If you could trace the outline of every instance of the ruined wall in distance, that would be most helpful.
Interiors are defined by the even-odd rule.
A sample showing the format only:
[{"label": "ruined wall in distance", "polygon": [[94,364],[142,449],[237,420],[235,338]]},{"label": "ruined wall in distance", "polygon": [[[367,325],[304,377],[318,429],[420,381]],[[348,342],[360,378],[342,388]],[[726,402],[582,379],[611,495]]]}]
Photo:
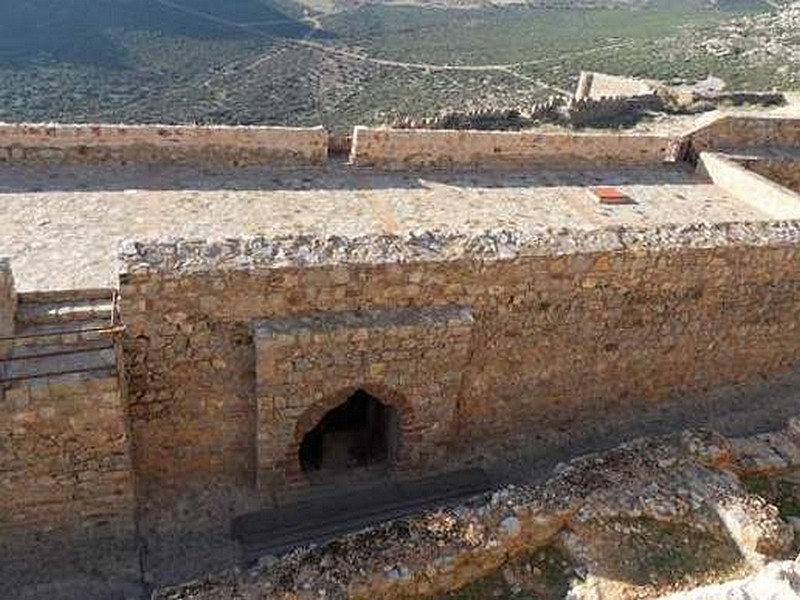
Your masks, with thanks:
[{"label": "ruined wall in distance", "polygon": [[675,158],[675,145],[672,139],[665,136],[629,134],[567,134],[557,133],[428,130],[407,130],[355,127],[351,159],[354,164],[396,169],[428,167],[441,168],[513,168],[539,166],[554,167],[593,164],[641,165],[661,163]]},{"label": "ruined wall in distance", "polygon": [[581,80],[578,87],[580,93],[575,95],[577,99],[586,98],[598,99],[605,98],[650,96],[654,94],[655,88],[650,82],[639,79],[596,72],[582,72],[580,76]]},{"label": "ruined wall in distance", "polygon": [[239,126],[99,125],[36,124],[0,124],[0,164],[65,164],[72,165],[127,164],[161,165],[184,164],[236,166],[264,165],[321,164],[327,159],[327,132],[322,128],[304,128]]}]

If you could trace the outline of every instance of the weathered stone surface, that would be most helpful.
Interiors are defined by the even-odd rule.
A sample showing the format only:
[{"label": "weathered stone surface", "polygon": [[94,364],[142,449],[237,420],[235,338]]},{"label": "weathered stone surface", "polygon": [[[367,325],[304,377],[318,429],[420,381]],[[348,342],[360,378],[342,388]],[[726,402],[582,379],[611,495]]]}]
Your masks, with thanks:
[{"label": "weathered stone surface", "polygon": [[712,114],[693,130],[686,133],[685,137],[691,140],[694,151],[715,150],[754,148],[800,148],[800,119],[775,115],[756,115],[743,113],[722,115]]},{"label": "weathered stone surface", "polygon": [[515,132],[378,129],[355,127],[350,161],[357,165],[367,165],[393,169],[404,169],[424,167],[504,167],[509,168],[534,165],[575,164],[653,164],[676,159],[670,152],[674,145],[671,139],[665,136],[626,134],[576,134],[544,133],[528,131]]},{"label": "weathered stone surface", "polygon": [[[516,556],[560,540],[576,563],[571,599],[592,600],[652,597],[659,585],[674,589],[689,585],[703,573],[695,562],[702,562],[705,569],[742,569],[740,553],[750,555],[755,548],[765,552],[764,543],[777,540],[775,527],[789,526],[778,519],[774,508],[746,492],[735,477],[692,450],[714,440],[717,447],[725,438],[708,432],[687,432],[661,438],[636,440],[604,453],[584,456],[560,467],[544,484],[508,486],[467,504],[383,525],[345,537],[328,546],[301,550],[280,558],[271,557],[251,570],[228,572],[155,594],[159,600],[215,600],[235,592],[243,600],[265,597],[280,599],[343,597],[357,599],[430,598],[450,592],[499,570]],[[667,557],[666,565],[635,554],[643,541],[647,549]],[[732,563],[715,565],[712,558],[696,554],[708,551]],[[744,521],[727,518],[724,511],[746,513]],[[785,538],[769,552],[785,550]]]},{"label": "weathered stone surface", "polygon": [[358,388],[398,409],[400,419],[395,468],[421,470],[427,465],[445,464],[457,426],[457,399],[462,382],[462,374],[467,362],[473,319],[470,310],[456,306],[446,307],[322,313],[308,316],[262,320],[254,323],[257,388],[258,473],[261,485],[274,491],[290,480],[295,484],[303,482],[297,457],[302,438],[331,410],[343,403]]},{"label": "weathered stone surface", "polygon": [[662,600],[795,600],[800,599],[800,567],[796,561],[783,561],[769,564],[750,577],[721,584],[713,585],[663,597]]},{"label": "weathered stone surface", "polygon": [[0,164],[62,165],[133,164],[159,165],[176,164],[245,166],[249,165],[304,164],[323,163],[327,158],[327,133],[323,128],[249,127],[214,126],[34,124],[0,124]]},{"label": "weathered stone surface", "polygon": [[[14,321],[16,310],[16,295],[13,275],[9,260],[0,257],[0,338],[11,336],[14,329]],[[7,349],[7,343],[0,340],[0,359],[3,358]],[[0,399],[2,399],[2,389],[0,389]]]}]

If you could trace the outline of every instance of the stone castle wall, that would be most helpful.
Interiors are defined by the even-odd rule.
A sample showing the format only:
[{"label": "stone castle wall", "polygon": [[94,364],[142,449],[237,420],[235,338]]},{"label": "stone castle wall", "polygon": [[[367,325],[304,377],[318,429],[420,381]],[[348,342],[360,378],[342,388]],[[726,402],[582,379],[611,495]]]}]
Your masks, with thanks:
[{"label": "stone castle wall", "polygon": [[[611,230],[525,236],[518,232],[495,232],[468,238],[435,232],[406,238],[247,240],[217,244],[139,245],[128,250],[121,292],[121,311],[128,328],[126,350],[136,469],[148,502],[166,506],[190,489],[255,490],[258,473],[262,500],[291,481],[298,468],[289,468],[297,438],[345,392],[363,386],[402,398],[413,415],[415,398],[429,398],[428,415],[442,416],[448,435],[437,438],[435,452],[418,445],[422,436],[406,436],[406,452],[422,457],[414,467],[426,470],[455,465],[472,451],[499,458],[494,449],[566,427],[576,433],[596,420],[598,414],[635,421],[637,405],[781,370],[800,360],[800,223],[771,224],[670,227],[654,230]],[[265,319],[287,330],[268,344],[259,341]],[[432,309],[470,315],[452,322],[423,316]],[[327,312],[332,324],[285,325]],[[354,315],[374,315],[384,326],[360,325]],[[432,358],[413,368],[416,349]],[[271,446],[277,430],[285,444],[281,451]],[[426,423],[416,420],[406,430],[420,433]],[[452,357],[436,354],[453,340]],[[286,358],[282,371],[272,355]],[[395,361],[413,366],[395,370]],[[435,388],[422,390],[422,379]]]},{"label": "stone castle wall", "polygon": [[108,164],[137,164],[154,165],[187,164],[240,166],[270,164],[319,164],[327,159],[327,132],[321,127],[315,128],[207,126],[17,124],[0,124],[0,164],[58,164],[81,165]]},{"label": "stone castle wall", "polygon": [[702,152],[699,158],[700,168],[716,185],[741,201],[752,206],[773,219],[800,219],[800,195],[772,179],[758,173],[758,168],[751,167],[760,164],[760,160],[749,161],[714,152]]},{"label": "stone castle wall", "polygon": [[715,114],[709,117],[709,121],[702,123],[695,129],[686,133],[685,137],[691,140],[694,150],[698,153],[707,150],[715,150],[755,148],[800,148],[800,119],[788,117],[761,115],[726,115],[720,116]]},{"label": "stone castle wall", "polygon": [[476,168],[505,167],[528,167],[538,165],[556,165],[614,164],[625,165],[654,164],[675,159],[675,141],[665,136],[630,134],[564,134],[560,133],[514,132],[421,130],[405,130],[355,127],[351,160],[355,164],[394,169],[425,167],[471,167]]},{"label": "stone castle wall", "polygon": [[748,169],[765,177],[770,180],[798,193],[800,193],[800,157],[790,159],[782,158],[768,158],[749,161],[737,159],[744,164]]},{"label": "stone castle wall", "polygon": [[[0,338],[7,337],[13,334],[14,328],[14,321],[17,305],[13,274],[9,260],[0,257]],[[2,342],[0,342],[0,358],[2,358],[4,351],[4,347]]]},{"label": "stone castle wall", "polygon": [[[113,591],[137,586],[139,581],[134,516],[135,506],[132,467],[128,450],[129,441],[119,381],[116,377],[85,378],[65,375],[38,378],[7,385],[0,420],[0,525],[0,552],[5,558],[0,563],[0,576],[11,589],[35,589],[38,575],[46,582],[58,577],[57,573],[85,573],[92,586],[109,586]],[[33,570],[29,561],[37,562]]]}]

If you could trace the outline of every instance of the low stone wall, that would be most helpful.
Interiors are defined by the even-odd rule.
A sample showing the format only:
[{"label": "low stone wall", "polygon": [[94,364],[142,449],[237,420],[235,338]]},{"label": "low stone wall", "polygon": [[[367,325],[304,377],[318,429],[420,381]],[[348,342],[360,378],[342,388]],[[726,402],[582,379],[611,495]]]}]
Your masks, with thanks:
[{"label": "low stone wall", "polygon": [[[17,304],[13,273],[8,259],[0,258],[0,338],[11,336],[14,331],[14,323]],[[0,358],[3,357],[4,349],[3,342],[0,342]]]},{"label": "low stone wall", "polygon": [[621,165],[654,164],[675,159],[675,145],[671,138],[665,136],[626,134],[563,134],[559,133],[417,130],[404,130],[355,127],[351,160],[354,164],[396,169],[428,167],[441,168],[467,168],[551,166],[591,164],[617,164]]},{"label": "low stone wall", "polygon": [[769,158],[750,161],[741,161],[748,169],[800,194],[800,157],[790,159],[779,158],[771,159]]},{"label": "low stone wall", "polygon": [[800,118],[763,115],[741,114],[743,115],[715,115],[684,135],[689,139],[696,153],[709,150],[716,150],[751,148],[800,148]]},{"label": "low stone wall", "polygon": [[741,201],[749,204],[769,217],[775,219],[800,219],[800,195],[757,173],[753,165],[758,165],[761,161],[750,161],[747,169],[733,158],[719,153],[705,152],[700,155],[700,167],[711,179],[715,184]]},{"label": "low stone wall", "polygon": [[184,164],[238,166],[265,165],[320,164],[327,160],[328,133],[322,128],[202,126],[115,125],[18,124],[0,124],[0,164],[58,164],[81,165],[108,164],[134,164],[157,165]]},{"label": "low stone wall", "polygon": [[[50,589],[53,598],[70,597],[69,586],[76,586],[71,597],[96,598],[116,596],[122,589],[137,590],[139,579],[134,514],[133,476],[128,448],[129,441],[119,385],[116,377],[89,378],[75,374],[18,381],[7,389],[0,413],[0,555],[0,576],[5,590],[15,590],[14,597],[25,597],[25,590]],[[67,591],[64,597],[48,586],[59,580]]]}]

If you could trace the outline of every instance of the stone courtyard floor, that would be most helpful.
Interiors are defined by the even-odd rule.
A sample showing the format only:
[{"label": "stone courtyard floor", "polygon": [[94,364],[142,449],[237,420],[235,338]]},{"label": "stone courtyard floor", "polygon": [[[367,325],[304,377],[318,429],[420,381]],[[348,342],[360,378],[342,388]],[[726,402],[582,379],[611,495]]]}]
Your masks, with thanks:
[{"label": "stone courtyard floor", "polygon": [[[437,229],[469,232],[495,228],[567,227],[586,230],[621,224],[640,226],[663,224],[767,219],[765,215],[740,202],[696,174],[678,166],[525,171],[389,173],[335,165],[326,169],[270,170],[259,168],[213,171],[188,168],[80,167],[5,167],[0,170],[0,256],[10,256],[19,291],[116,286],[117,250],[122,239],[149,240],[163,238],[219,239],[259,234],[270,235],[305,234],[350,236]],[[589,190],[600,185],[616,186],[638,204],[619,206],[601,206]]]}]

